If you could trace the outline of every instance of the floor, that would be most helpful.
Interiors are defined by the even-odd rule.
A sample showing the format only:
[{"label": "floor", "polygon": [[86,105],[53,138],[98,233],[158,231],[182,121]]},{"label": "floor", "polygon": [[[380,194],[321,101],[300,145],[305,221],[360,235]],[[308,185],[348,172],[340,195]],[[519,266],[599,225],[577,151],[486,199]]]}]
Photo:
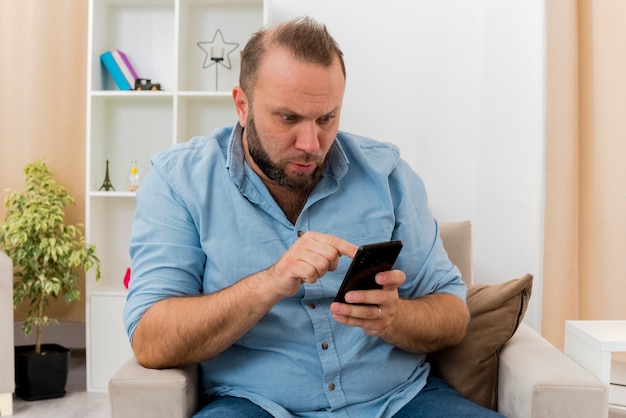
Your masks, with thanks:
[{"label": "floor", "polygon": [[25,401],[18,397],[14,397],[13,410],[13,416],[20,418],[57,418],[61,417],[68,418],[110,418],[108,394],[104,393],[86,393],[85,351],[72,349],[70,359],[70,368],[66,390],[66,395],[62,398],[37,401]]}]

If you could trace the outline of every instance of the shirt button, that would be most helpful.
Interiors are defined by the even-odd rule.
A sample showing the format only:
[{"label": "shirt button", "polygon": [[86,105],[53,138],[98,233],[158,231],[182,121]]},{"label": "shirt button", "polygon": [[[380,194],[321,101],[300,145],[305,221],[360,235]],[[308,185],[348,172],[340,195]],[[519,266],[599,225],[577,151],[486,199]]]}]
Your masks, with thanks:
[{"label": "shirt button", "polygon": [[302,230],[298,230],[297,233],[298,237],[302,237],[304,234],[304,232]]},{"label": "shirt button", "polygon": [[310,309],[315,309],[316,307],[317,306],[313,303],[309,303],[308,306]]},{"label": "shirt button", "polygon": [[328,388],[330,391],[334,391],[335,389],[335,385],[332,383],[331,382],[328,386]]},{"label": "shirt button", "polygon": [[323,350],[327,350],[329,346],[327,342],[323,342],[321,345],[321,346]]}]

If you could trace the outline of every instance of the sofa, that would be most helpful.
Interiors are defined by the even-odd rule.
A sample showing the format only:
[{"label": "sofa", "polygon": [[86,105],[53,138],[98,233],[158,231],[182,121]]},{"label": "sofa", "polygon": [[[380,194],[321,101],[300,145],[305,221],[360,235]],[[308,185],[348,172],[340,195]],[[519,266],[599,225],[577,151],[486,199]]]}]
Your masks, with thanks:
[{"label": "sofa", "polygon": [[[447,379],[450,384],[470,399],[512,418],[566,418],[600,418],[608,416],[608,390],[606,386],[549,343],[538,333],[522,322],[532,291],[532,276],[528,274],[495,285],[473,284],[472,268],[471,224],[466,221],[440,223],[440,236],[451,260],[458,267],[468,287],[468,306],[472,316],[466,337],[458,346],[432,353],[429,359],[433,367],[433,372]],[[153,370],[144,368],[131,357],[114,374],[109,382],[111,417],[151,416],[156,417],[190,417],[197,408],[198,394],[198,367],[193,365],[177,369]]]},{"label": "sofa", "polygon": [[12,260],[4,253],[0,250],[0,416],[12,415],[13,411],[14,373],[14,326],[13,322],[14,318],[13,305],[13,275]]}]

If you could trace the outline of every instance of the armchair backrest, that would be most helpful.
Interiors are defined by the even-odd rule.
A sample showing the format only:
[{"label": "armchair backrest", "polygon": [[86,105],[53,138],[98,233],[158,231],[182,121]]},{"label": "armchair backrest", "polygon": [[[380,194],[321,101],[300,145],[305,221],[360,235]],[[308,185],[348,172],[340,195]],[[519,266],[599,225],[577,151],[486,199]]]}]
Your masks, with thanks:
[{"label": "armchair backrest", "polygon": [[461,273],[463,281],[468,285],[473,283],[472,248],[472,236],[471,221],[439,222],[440,234],[444,247],[447,252],[450,259],[459,269]]}]

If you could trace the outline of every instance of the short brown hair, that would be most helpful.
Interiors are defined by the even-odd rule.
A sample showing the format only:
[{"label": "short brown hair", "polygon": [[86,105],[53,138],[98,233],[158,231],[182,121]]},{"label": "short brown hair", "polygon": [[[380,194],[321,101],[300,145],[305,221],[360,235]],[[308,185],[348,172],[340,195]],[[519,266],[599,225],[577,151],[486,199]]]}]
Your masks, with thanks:
[{"label": "short brown hair", "polygon": [[251,101],[253,87],[256,81],[257,74],[262,60],[269,50],[273,48],[284,48],[296,58],[304,62],[330,66],[335,56],[339,59],[344,78],[346,74],[342,51],[327,30],[325,25],[321,24],[309,17],[303,17],[280,24],[276,27],[263,29],[253,34],[244,48],[242,55],[239,84]]}]

